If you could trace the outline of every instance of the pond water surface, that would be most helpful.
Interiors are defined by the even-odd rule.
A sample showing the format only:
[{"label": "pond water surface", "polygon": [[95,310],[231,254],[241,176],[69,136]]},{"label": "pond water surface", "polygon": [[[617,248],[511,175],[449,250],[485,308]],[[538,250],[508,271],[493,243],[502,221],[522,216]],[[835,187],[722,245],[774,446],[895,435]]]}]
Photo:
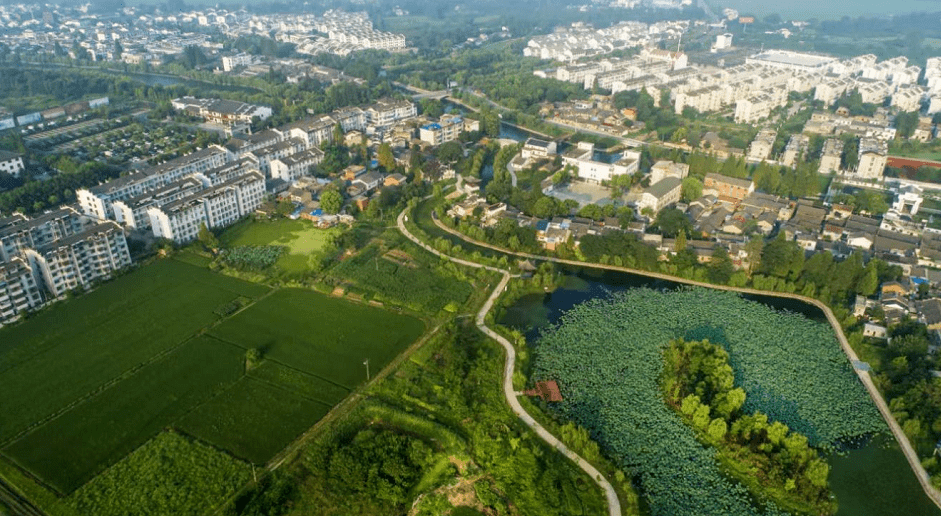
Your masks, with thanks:
[{"label": "pond water surface", "polygon": [[[838,516],[941,516],[941,512],[924,493],[897,444],[890,436],[877,436],[856,448],[839,455],[834,453],[827,458],[831,467],[830,482],[839,504]],[[528,342],[534,342],[541,331],[556,323],[562,314],[582,302],[632,288],[674,289],[683,288],[682,284],[623,273],[577,268],[564,269],[565,279],[562,287],[550,293],[524,296],[500,314],[499,323],[523,331]],[[825,316],[818,308],[798,301],[767,296],[746,296],[752,300],[761,302],[776,309],[784,309],[799,313],[816,320],[826,322]]]}]

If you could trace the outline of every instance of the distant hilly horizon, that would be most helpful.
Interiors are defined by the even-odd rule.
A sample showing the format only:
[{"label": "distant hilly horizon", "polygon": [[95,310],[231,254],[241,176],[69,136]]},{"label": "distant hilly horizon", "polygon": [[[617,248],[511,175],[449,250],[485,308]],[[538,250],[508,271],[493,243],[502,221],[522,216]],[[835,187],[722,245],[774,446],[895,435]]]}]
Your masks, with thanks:
[{"label": "distant hilly horizon", "polygon": [[894,0],[890,2],[883,0],[840,0],[836,1],[816,0],[791,0],[784,2],[777,0],[705,0],[718,15],[725,8],[733,8],[741,13],[762,17],[776,13],[786,20],[805,20],[813,18],[824,20],[840,19],[845,17],[900,15],[916,12],[937,13],[939,17],[939,33],[941,33],[941,0]]}]

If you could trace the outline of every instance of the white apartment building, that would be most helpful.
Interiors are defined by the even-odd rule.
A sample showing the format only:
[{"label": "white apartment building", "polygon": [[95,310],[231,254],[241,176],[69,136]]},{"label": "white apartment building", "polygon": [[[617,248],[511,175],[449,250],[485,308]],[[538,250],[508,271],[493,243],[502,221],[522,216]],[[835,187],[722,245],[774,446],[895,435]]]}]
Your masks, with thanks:
[{"label": "white apartment building", "polygon": [[252,55],[244,53],[241,53],[236,55],[222,57],[222,62],[224,71],[229,72],[240,66],[250,66],[255,63]]},{"label": "white apartment building", "polygon": [[833,63],[838,60],[833,57],[804,53],[782,50],[768,50],[746,58],[746,64],[758,64],[767,67],[785,69],[795,71],[800,71],[822,73]]},{"label": "white apartment building", "polygon": [[259,172],[250,172],[241,177],[202,191],[174,202],[158,207],[152,207],[148,210],[154,235],[159,238],[165,238],[179,244],[193,240],[197,237],[201,225],[205,224],[207,228],[224,227],[253,212],[262,203],[265,193],[265,177]]},{"label": "white apartment building", "polygon": [[679,202],[681,195],[681,190],[682,180],[675,177],[667,177],[647,188],[635,202],[636,207],[640,211],[649,208],[655,213],[668,206]]},{"label": "white apartment building", "polygon": [[147,169],[127,175],[94,187],[78,189],[76,195],[79,204],[86,215],[102,220],[113,219],[115,215],[112,205],[113,201],[131,199],[195,173],[201,173],[222,165],[227,162],[230,154],[223,148],[217,145],[212,145],[206,148]]},{"label": "white apartment building", "polygon": [[802,158],[808,147],[810,138],[802,134],[796,134],[791,136],[781,157],[781,163],[786,166],[790,167],[794,167],[798,160]]},{"label": "white apartment building", "polygon": [[187,177],[155,190],[130,199],[115,201],[112,205],[115,215],[115,220],[130,229],[146,230],[150,228],[150,218],[147,212],[151,207],[169,203],[184,198],[205,188],[203,182],[195,177]]},{"label": "white apartment building", "polygon": [[777,132],[773,129],[763,129],[758,132],[755,138],[750,144],[746,158],[750,161],[760,162],[769,159],[772,151],[773,145],[777,136]]},{"label": "white apartment building", "polygon": [[363,110],[357,107],[346,107],[337,110],[330,114],[335,123],[339,123],[343,131],[347,132],[355,130],[360,131],[364,131],[367,126],[367,115]]},{"label": "white apartment building", "polygon": [[18,256],[5,263],[0,263],[0,326],[18,319],[23,314],[29,311],[34,310],[42,306],[43,300],[40,287],[37,283],[32,269],[26,261]]},{"label": "white apartment building", "polygon": [[[298,138],[304,141],[308,147],[316,146],[321,147],[326,143],[331,141],[337,121],[331,117],[326,115],[322,115],[316,118],[303,120],[286,125],[281,128],[285,135],[292,138]],[[363,114],[363,127],[365,127],[365,112]]]},{"label": "white apartment building", "polygon": [[689,175],[689,165],[666,160],[660,160],[651,167],[650,178],[650,185],[656,184],[669,177],[677,178],[681,180]]},{"label": "white apartment building", "polygon": [[296,138],[289,138],[270,146],[255,150],[245,156],[254,160],[257,165],[258,170],[262,172],[266,177],[271,177],[270,162],[274,160],[284,158],[302,151],[306,149],[307,145],[302,139]]},{"label": "white apartment building", "polygon": [[479,122],[473,120],[465,119],[462,116],[446,115],[441,116],[439,121],[428,124],[419,128],[419,138],[420,140],[436,146],[447,142],[457,140],[462,132],[468,132],[479,130]]},{"label": "white apartment building", "polygon": [[387,127],[398,121],[416,117],[417,115],[417,107],[413,102],[406,100],[382,99],[366,109],[365,111],[368,123],[375,127]]},{"label": "white apartment building", "polygon": [[862,178],[869,179],[881,179],[887,162],[888,152],[887,142],[873,138],[861,138],[859,142],[859,164],[856,171],[856,175]]},{"label": "white apartment building", "polygon": [[7,173],[17,178],[25,169],[24,162],[22,156],[18,154],[2,150],[0,150],[0,173]]},{"label": "white apartment building", "polygon": [[5,262],[21,255],[26,249],[40,247],[82,231],[86,222],[77,211],[67,206],[56,210],[44,213],[31,219],[18,213],[8,218],[0,219],[0,262]]},{"label": "white apartment building", "polygon": [[307,150],[284,157],[273,160],[270,164],[271,177],[289,182],[293,182],[302,177],[310,175],[310,168],[322,162],[324,154],[320,149],[314,147]]},{"label": "white apartment building", "polygon": [[844,145],[841,140],[834,138],[830,138],[825,141],[822,149],[818,172],[821,174],[828,174],[840,171],[841,167],[842,155]]},{"label": "white apartment building", "polygon": [[785,105],[787,101],[787,91],[783,88],[773,88],[773,89],[744,98],[737,101],[734,118],[735,122],[744,124],[753,123],[769,117],[772,110]]},{"label": "white apartment building", "polygon": [[210,122],[225,125],[233,125],[239,123],[250,123],[255,119],[264,120],[272,115],[272,108],[265,106],[253,105],[241,102],[221,99],[205,99],[187,96],[172,100],[171,104],[175,110],[186,111],[197,116],[201,117]]},{"label": "white apartment building", "polygon": [[902,111],[919,111],[921,102],[926,93],[926,89],[922,86],[914,85],[910,86],[901,87],[891,96],[891,105],[897,107]]},{"label": "white apartment building", "polygon": [[58,297],[73,289],[90,286],[93,282],[110,277],[113,272],[132,265],[124,231],[120,226],[110,221],[105,221],[81,232],[34,249],[27,249],[25,253],[31,267],[42,278],[45,287],[53,297]]},{"label": "white apartment building", "polygon": [[527,159],[533,158],[536,159],[544,159],[555,155],[557,151],[557,143],[533,138],[528,138],[525,143],[521,151],[522,158]]},{"label": "white apartment building", "polygon": [[625,151],[618,160],[612,163],[607,163],[594,160],[594,144],[586,142],[579,142],[575,148],[568,151],[562,155],[563,162],[574,167],[578,170],[578,177],[584,180],[597,183],[609,181],[615,176],[636,173],[639,168],[640,153],[633,151]]}]

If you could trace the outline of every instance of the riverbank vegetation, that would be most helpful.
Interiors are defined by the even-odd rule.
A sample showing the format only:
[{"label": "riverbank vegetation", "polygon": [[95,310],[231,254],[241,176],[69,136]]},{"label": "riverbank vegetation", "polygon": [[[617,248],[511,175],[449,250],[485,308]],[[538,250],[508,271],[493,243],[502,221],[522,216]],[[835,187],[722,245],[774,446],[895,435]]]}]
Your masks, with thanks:
[{"label": "riverbank vegetation", "polygon": [[226,514],[242,516],[292,513],[397,515],[405,513],[436,516],[461,507],[493,515],[592,515],[604,512],[604,499],[594,482],[563,456],[549,448],[514,416],[504,401],[501,386],[503,352],[496,343],[482,336],[469,320],[443,325],[432,338],[391,376],[365,391],[366,398],[345,417],[330,423],[284,467],[234,502]]}]

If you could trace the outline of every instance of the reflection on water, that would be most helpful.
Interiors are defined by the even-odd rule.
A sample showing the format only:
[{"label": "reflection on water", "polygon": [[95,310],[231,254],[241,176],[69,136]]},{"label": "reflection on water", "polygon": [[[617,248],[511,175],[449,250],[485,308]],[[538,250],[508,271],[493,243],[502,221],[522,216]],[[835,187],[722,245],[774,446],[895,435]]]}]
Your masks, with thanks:
[{"label": "reflection on water", "polygon": [[[839,504],[838,516],[941,516],[941,512],[925,495],[896,442],[889,436],[878,436],[841,455],[831,454],[828,458],[831,467],[830,484]],[[523,296],[504,311],[499,323],[523,331],[529,343],[538,339],[539,332],[558,322],[562,314],[578,304],[597,297],[608,297],[611,293],[639,287],[669,290],[686,287],[682,284],[623,273],[590,269],[571,268],[564,271],[566,277],[562,287],[550,293]],[[819,308],[795,300],[761,296],[745,296],[749,299],[763,303],[776,309],[786,309],[820,321],[826,320]]]}]

